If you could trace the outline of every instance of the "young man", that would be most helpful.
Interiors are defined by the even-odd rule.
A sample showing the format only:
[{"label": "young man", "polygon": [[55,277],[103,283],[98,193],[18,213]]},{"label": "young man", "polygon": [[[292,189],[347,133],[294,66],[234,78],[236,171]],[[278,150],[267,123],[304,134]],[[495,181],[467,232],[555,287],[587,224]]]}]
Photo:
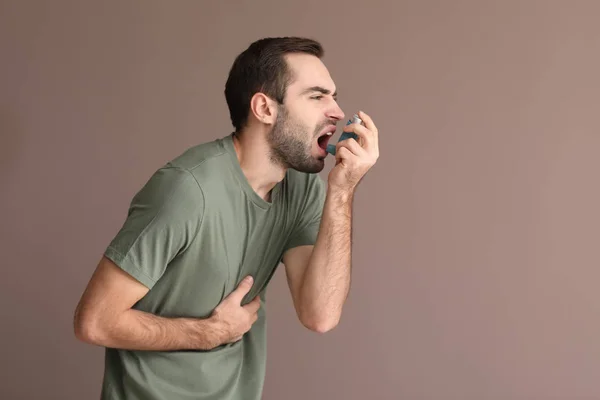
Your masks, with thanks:
[{"label": "young man", "polygon": [[265,38],[254,43],[236,58],[224,90],[235,132],[215,140],[192,147],[157,171],[133,198],[126,221],[104,253],[78,305],[75,315],[75,334],[80,340],[106,348],[102,399],[153,399],[260,400],[265,372],[265,290],[278,264],[283,262],[297,317],[308,329],[323,333],[337,326],[349,289],[351,274],[351,234],[353,194],[359,182],[378,159],[378,131],[368,114],[358,113],[366,125],[350,124],[345,130],[358,134],[359,140],[350,139],[337,143],[336,162],[325,184],[318,174],[324,167],[328,139],[344,116],[336,101],[336,87],[321,59],[324,51],[319,43],[305,38]]}]

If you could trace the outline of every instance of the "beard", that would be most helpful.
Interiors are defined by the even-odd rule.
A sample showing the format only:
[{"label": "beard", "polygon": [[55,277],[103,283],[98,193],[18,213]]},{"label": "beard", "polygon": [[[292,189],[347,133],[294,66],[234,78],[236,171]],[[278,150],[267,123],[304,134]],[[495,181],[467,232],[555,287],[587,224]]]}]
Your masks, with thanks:
[{"label": "beard", "polygon": [[319,124],[311,136],[308,135],[309,129],[304,125],[298,121],[293,120],[289,115],[285,106],[279,106],[277,119],[272,129],[266,137],[270,146],[270,153],[269,157],[272,162],[285,168],[290,168],[301,172],[310,173],[319,173],[324,167],[324,162],[325,156],[321,157],[316,157],[312,155],[312,142],[325,127],[332,123],[326,120],[323,124]]}]

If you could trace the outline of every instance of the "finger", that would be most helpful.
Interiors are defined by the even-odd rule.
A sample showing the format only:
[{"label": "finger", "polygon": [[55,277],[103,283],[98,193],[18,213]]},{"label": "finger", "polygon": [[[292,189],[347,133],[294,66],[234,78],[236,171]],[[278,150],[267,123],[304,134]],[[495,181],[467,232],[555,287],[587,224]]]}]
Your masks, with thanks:
[{"label": "finger", "polygon": [[251,302],[243,306],[244,309],[248,312],[254,314],[259,310],[260,306],[260,297],[256,296]]},{"label": "finger", "polygon": [[240,282],[238,286],[228,297],[230,298],[238,304],[242,304],[241,303],[244,297],[250,290],[252,288],[253,280],[252,276],[247,276]]},{"label": "finger", "polygon": [[354,123],[344,127],[344,132],[352,132],[358,136],[357,140],[365,149],[369,149],[373,143],[376,143],[376,139],[375,134],[366,127],[361,124]]},{"label": "finger", "polygon": [[243,306],[242,306],[248,313],[252,314],[256,314],[260,308],[261,306],[260,299],[254,299],[253,301]]},{"label": "finger", "polygon": [[365,155],[366,151],[354,138],[350,138],[345,140],[341,141],[336,144],[336,153],[342,148],[346,148],[354,155],[358,157]]},{"label": "finger", "polygon": [[336,158],[336,165],[340,163],[344,162],[345,166],[348,162],[352,158],[357,156],[351,152],[346,146],[337,146],[335,158]]},{"label": "finger", "polygon": [[372,119],[368,114],[363,111],[359,111],[358,116],[362,119],[364,123],[366,128],[373,133],[376,138],[378,137],[378,130]]}]

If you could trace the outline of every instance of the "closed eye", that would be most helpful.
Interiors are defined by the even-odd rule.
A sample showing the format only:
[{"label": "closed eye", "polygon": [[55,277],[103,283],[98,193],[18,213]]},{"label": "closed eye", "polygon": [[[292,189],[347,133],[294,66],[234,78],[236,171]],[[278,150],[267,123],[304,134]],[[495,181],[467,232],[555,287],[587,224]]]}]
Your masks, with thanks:
[{"label": "closed eye", "polygon": [[337,91],[332,92],[332,91],[320,86],[314,86],[307,88],[300,93],[300,97],[309,94],[314,94],[314,96],[311,96],[310,99],[317,100],[321,100],[326,95],[330,95],[332,96],[334,101],[338,102],[337,95],[338,95]]}]

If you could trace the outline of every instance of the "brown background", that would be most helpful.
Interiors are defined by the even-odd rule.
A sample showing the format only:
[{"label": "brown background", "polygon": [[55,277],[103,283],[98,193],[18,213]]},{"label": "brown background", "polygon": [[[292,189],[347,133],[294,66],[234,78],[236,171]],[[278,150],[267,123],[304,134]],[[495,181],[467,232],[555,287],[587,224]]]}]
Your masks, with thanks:
[{"label": "brown background", "polygon": [[305,330],[295,318],[281,268],[269,292],[269,358],[264,399],[600,399],[600,246],[599,134],[600,1],[436,1],[331,1],[276,2],[134,1],[2,1],[0,8],[0,191],[0,245],[2,253],[0,399],[94,399],[99,395],[104,351],[75,341],[72,328],[72,312],[105,246],[122,223],[130,198],[157,167],[189,146],[227,134],[231,129],[223,93],[226,76],[235,56],[252,41],[262,36],[303,35],[319,39],[326,48],[325,60],[340,90],[340,103],[348,116],[360,108],[371,114],[380,128],[381,158],[360,187],[356,202],[353,288],[340,327],[323,337]]}]

